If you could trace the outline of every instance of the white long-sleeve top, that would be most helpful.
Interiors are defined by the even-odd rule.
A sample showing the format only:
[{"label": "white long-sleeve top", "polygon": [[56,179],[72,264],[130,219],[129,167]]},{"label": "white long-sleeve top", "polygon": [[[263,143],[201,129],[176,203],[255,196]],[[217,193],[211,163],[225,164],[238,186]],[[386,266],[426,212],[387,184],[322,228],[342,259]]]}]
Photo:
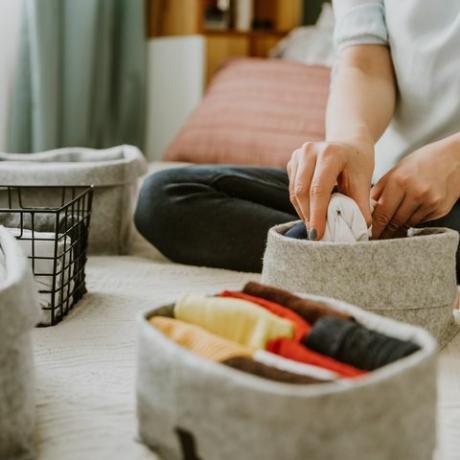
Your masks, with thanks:
[{"label": "white long-sleeve top", "polygon": [[334,0],[334,9],[336,17],[335,40],[339,50],[349,46],[364,44],[382,44],[390,47],[398,88],[398,96],[396,109],[393,120],[376,147],[376,168],[373,180],[377,180],[403,157],[420,147],[460,131],[460,0]]}]

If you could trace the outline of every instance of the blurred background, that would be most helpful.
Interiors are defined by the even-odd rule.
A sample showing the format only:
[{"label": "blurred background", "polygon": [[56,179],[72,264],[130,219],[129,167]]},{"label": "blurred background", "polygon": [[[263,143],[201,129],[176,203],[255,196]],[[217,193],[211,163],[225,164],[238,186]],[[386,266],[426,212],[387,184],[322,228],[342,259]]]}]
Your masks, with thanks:
[{"label": "blurred background", "polygon": [[101,148],[127,143],[139,146],[150,161],[162,159],[198,162],[227,162],[283,165],[287,153],[304,137],[322,138],[322,121],[329,80],[329,70],[334,58],[332,42],[333,20],[330,4],[320,0],[0,0],[0,151],[27,153],[69,146],[83,146]]}]

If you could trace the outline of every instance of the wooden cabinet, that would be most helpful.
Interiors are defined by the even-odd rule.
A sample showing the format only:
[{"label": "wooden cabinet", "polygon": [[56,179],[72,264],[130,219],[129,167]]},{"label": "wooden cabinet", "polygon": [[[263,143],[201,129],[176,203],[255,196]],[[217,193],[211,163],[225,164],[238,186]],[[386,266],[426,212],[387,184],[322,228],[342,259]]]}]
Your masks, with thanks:
[{"label": "wooden cabinet", "polygon": [[[148,0],[148,29],[150,37],[155,37],[173,35],[186,35],[199,34],[204,36],[206,41],[206,75],[208,80],[222,63],[229,58],[246,56],[267,57],[270,49],[286,34],[301,23],[303,0],[254,0],[253,15],[255,24],[259,24],[258,28],[243,32],[235,30],[230,26],[224,30],[210,30],[204,21],[205,11],[211,0]],[[260,24],[265,25],[262,29]]]},{"label": "wooden cabinet", "polygon": [[223,62],[230,57],[240,57],[249,56],[250,54],[249,42],[246,36],[240,35],[242,36],[235,35],[229,36],[222,34],[211,34],[206,36],[206,61],[207,65],[206,72],[206,81],[209,81],[211,77]]}]

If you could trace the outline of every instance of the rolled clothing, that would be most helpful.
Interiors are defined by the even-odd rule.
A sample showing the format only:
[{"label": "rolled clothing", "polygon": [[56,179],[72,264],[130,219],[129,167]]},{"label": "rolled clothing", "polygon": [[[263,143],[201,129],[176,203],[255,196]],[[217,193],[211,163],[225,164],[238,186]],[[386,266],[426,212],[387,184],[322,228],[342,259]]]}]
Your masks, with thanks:
[{"label": "rolled clothing", "polygon": [[228,365],[233,368],[265,378],[282,382],[303,384],[310,383],[317,383],[334,380],[338,375],[313,366],[305,366],[295,363],[290,366],[288,362],[284,364],[279,361],[288,361],[276,356],[269,357],[271,354],[258,349],[253,356],[253,350],[208,332],[202,328],[173,318],[158,316],[154,316],[149,319],[150,324],[175,343],[187,349],[202,358]]},{"label": "rolled clothing", "polygon": [[336,373],[343,377],[357,377],[367,372],[343,363],[338,361],[333,358],[321,354],[307,348],[303,345],[291,339],[276,339],[268,342],[266,350],[283,357],[289,359],[303,363],[318,366]]},{"label": "rolled clothing", "polygon": [[325,316],[331,316],[349,320],[353,319],[351,315],[335,310],[322,303],[301,298],[287,291],[255,282],[249,282],[243,287],[243,292],[250,295],[268,300],[292,310],[301,317],[308,323],[312,325],[319,319]]},{"label": "rolled clothing", "polygon": [[277,338],[292,338],[294,334],[294,326],[292,322],[276,316],[263,308],[245,300],[219,297],[208,297],[196,295],[186,295],[175,304],[174,311],[175,318],[179,320],[200,326],[213,333],[248,347],[264,349],[269,340]]},{"label": "rolled clothing", "polygon": [[317,352],[331,357],[360,369],[371,371],[408,356],[420,349],[417,345],[409,341],[405,341],[385,335],[367,328],[357,323],[337,318],[326,316],[317,321],[309,334],[302,340],[305,346]]},{"label": "rolled clothing", "polygon": [[297,221],[293,226],[288,229],[284,235],[285,236],[291,238],[303,240],[308,240],[308,231],[306,226],[304,222],[302,221]]},{"label": "rolled clothing", "polygon": [[[349,197],[340,193],[333,193],[329,202],[326,222],[325,231],[321,241],[331,242],[350,243],[369,240],[371,235],[371,228],[367,226],[364,216],[355,201]],[[286,232],[285,236],[298,239],[309,239],[304,222],[298,222]]]},{"label": "rolled clothing", "polygon": [[283,383],[296,384],[312,384],[325,383],[325,380],[316,379],[310,376],[297,374],[274,367],[269,366],[248,357],[243,356],[239,357],[235,357],[222,361],[223,364],[243,372],[247,373],[266,379]]},{"label": "rolled clothing", "polygon": [[295,330],[294,339],[299,341],[310,331],[311,327],[305,320],[290,309],[264,299],[241,292],[229,291],[223,291],[219,296],[226,297],[230,297],[242,299],[256,304],[266,309],[277,316],[291,321],[294,325]]},{"label": "rolled clothing", "polygon": [[166,336],[179,345],[206,359],[214,361],[222,361],[237,357],[252,356],[252,350],[236,343],[213,334],[198,326],[175,319],[159,316],[154,316],[148,320],[152,325]]}]

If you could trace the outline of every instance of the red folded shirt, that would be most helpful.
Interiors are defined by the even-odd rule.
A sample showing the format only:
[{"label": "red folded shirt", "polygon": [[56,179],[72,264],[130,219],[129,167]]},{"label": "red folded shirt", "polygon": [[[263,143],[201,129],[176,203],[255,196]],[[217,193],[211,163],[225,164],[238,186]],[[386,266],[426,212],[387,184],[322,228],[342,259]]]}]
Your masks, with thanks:
[{"label": "red folded shirt", "polygon": [[242,299],[256,304],[264,308],[274,314],[278,316],[291,321],[294,325],[295,331],[294,340],[299,341],[310,332],[311,328],[310,324],[306,322],[303,318],[293,311],[280,305],[261,298],[240,292],[230,291],[224,291],[218,296],[226,297],[230,297]]},{"label": "red folded shirt", "polygon": [[354,377],[365,374],[367,371],[360,370],[329,357],[318,353],[311,350],[294,340],[281,338],[272,340],[267,343],[267,350],[282,357],[307,364],[315,365],[335,372],[343,377]]}]

